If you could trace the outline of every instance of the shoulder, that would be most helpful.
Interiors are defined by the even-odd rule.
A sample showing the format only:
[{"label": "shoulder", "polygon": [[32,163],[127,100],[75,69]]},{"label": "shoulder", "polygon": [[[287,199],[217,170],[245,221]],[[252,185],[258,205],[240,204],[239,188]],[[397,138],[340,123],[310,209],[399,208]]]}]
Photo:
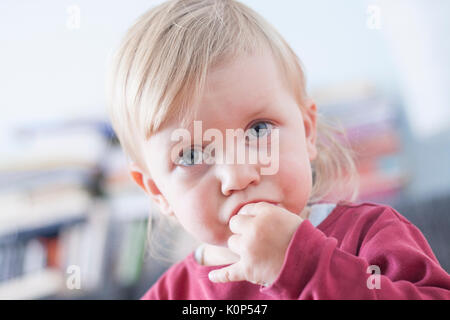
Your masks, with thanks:
[{"label": "shoulder", "polygon": [[420,230],[412,223],[395,209],[388,205],[369,202],[361,203],[343,203],[341,208],[342,212],[336,223],[341,225],[342,228],[346,228],[346,233],[342,238],[352,238],[363,246],[370,241],[377,245],[389,243],[392,248],[404,246],[413,247],[419,247],[430,256],[434,257],[427,241]]},{"label": "shoulder", "polygon": [[[439,265],[438,261],[426,238],[418,227],[412,223],[395,209],[388,205],[379,204],[370,202],[366,202],[359,204],[345,204],[345,211],[347,216],[353,217],[353,222],[350,233],[360,249],[359,253],[363,256],[376,256],[380,265],[384,260],[397,261],[399,265],[408,261],[413,264],[418,264],[431,263]],[[389,255],[389,260],[385,257]]]},{"label": "shoulder", "polygon": [[340,201],[330,216],[328,220],[323,222],[325,223],[319,227],[329,235],[334,236],[336,239],[344,241],[350,239],[359,242],[372,237],[377,234],[384,234],[389,231],[396,233],[394,236],[403,237],[405,233],[409,234],[418,232],[417,228],[402,215],[389,205],[372,202],[363,202],[359,203]]},{"label": "shoulder", "polygon": [[173,265],[163,273],[160,277],[151,287],[141,298],[141,300],[163,300],[176,299],[179,291],[184,289],[179,285],[181,284],[189,282],[189,278],[192,276],[192,272],[190,272],[189,261],[191,254],[183,260]]},{"label": "shoulder", "polygon": [[383,221],[387,221],[403,223],[411,225],[411,222],[407,219],[390,205],[372,202],[365,202],[357,203],[351,202],[343,201],[338,203],[337,208],[341,210],[341,216],[349,219],[356,220],[362,220],[372,222],[383,220]]}]

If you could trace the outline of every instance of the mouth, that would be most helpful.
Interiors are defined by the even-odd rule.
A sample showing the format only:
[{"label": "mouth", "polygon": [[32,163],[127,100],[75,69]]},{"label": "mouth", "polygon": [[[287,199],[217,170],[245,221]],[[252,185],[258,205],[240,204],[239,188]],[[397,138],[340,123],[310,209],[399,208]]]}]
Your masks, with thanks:
[{"label": "mouth", "polygon": [[246,205],[251,203],[264,202],[270,203],[275,205],[280,206],[277,202],[269,200],[262,199],[259,199],[255,200],[244,202],[238,205],[233,211],[228,220],[228,224],[229,222],[233,216],[235,216],[239,212],[242,207]]}]

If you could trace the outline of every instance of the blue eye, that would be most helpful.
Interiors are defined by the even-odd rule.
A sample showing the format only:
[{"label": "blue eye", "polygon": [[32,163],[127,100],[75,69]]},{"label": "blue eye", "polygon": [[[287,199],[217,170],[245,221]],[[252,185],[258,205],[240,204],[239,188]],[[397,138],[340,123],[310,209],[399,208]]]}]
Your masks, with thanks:
[{"label": "blue eye", "polygon": [[251,136],[258,138],[260,138],[266,135],[268,136],[270,133],[273,125],[268,122],[264,121],[260,121],[251,126],[249,130],[248,129],[247,139],[251,139]]},{"label": "blue eye", "polygon": [[202,153],[204,153],[191,147],[181,151],[177,163],[178,165],[187,166],[191,166],[202,163]]}]

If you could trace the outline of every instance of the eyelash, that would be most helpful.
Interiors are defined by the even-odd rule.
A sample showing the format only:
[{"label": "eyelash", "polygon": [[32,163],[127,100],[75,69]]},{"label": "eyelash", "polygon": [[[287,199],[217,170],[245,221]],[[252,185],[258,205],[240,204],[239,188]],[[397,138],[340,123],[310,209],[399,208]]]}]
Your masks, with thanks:
[{"label": "eyelash", "polygon": [[[272,122],[264,120],[258,120],[254,122],[250,125],[250,127],[245,132],[245,137],[246,141],[249,141],[247,132],[254,126],[261,123],[268,124],[268,130],[267,128],[268,133],[267,136],[269,136],[274,125]],[[176,165],[185,168],[190,168],[195,166],[196,165],[195,161],[195,155],[194,158],[194,164],[186,165],[180,164],[179,162],[183,159],[182,152],[184,156],[183,151],[187,149],[189,151],[198,151],[200,150],[195,150],[191,145],[190,149],[188,148],[185,149],[180,151],[179,157],[176,162]],[[199,151],[203,153],[203,150]]]}]

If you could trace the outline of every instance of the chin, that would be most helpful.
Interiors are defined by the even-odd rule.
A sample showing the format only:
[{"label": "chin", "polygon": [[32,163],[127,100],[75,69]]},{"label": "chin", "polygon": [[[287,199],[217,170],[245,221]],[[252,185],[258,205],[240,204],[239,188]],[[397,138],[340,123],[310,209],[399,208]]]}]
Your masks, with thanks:
[{"label": "chin", "polygon": [[231,235],[232,235],[231,231],[227,231],[229,232],[223,235],[224,236],[217,237],[217,236],[212,239],[211,240],[210,244],[213,245],[223,247],[228,247],[228,240]]}]

